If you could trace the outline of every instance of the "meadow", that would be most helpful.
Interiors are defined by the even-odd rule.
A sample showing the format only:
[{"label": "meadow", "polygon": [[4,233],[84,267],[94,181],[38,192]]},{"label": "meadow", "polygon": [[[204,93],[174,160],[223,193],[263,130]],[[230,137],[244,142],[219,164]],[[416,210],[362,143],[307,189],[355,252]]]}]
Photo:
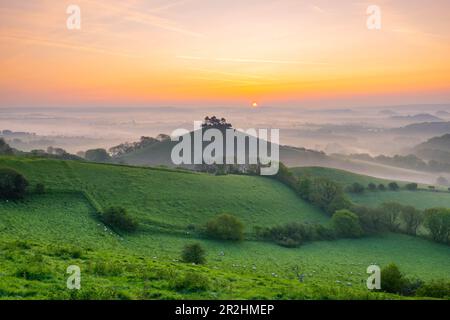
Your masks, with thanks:
[{"label": "meadow", "polygon": [[[273,179],[235,175],[219,176],[159,168],[134,167],[32,158],[0,157],[0,166],[13,168],[24,174],[32,184],[44,183],[48,191],[44,195],[30,194],[22,201],[0,201],[0,298],[44,299],[198,299],[265,299],[380,299],[401,297],[382,293],[369,292],[365,287],[367,265],[376,263],[382,266],[394,261],[409,276],[427,280],[448,279],[450,272],[450,247],[422,239],[398,234],[388,234],[372,237],[308,243],[298,248],[284,248],[272,243],[252,240],[251,234],[254,226],[274,226],[282,223],[303,222],[330,223],[327,215],[299,198],[292,190]],[[189,231],[189,224],[201,225],[216,213],[233,213],[245,223],[248,239],[240,243],[209,240]],[[96,211],[113,205],[126,207],[142,226],[133,234],[114,232],[97,220]],[[203,267],[180,262],[180,253],[185,243],[200,242],[207,251],[207,262]],[[73,264],[80,266],[82,271],[82,290],[74,292],[66,289],[66,267]],[[303,282],[299,281],[297,271],[304,275]]]}]

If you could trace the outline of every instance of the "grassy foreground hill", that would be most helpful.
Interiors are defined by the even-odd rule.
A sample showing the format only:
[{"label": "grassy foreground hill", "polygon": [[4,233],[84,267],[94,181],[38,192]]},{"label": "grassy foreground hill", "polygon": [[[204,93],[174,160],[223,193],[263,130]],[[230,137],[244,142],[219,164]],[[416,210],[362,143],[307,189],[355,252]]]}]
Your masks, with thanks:
[{"label": "grassy foreground hill", "polygon": [[[25,175],[31,184],[44,183],[48,190],[44,195],[30,194],[21,202],[0,201],[0,298],[143,299],[180,299],[187,298],[230,299],[234,298],[253,299],[271,298],[280,299],[337,299],[360,298],[380,299],[395,296],[370,292],[365,288],[366,268],[373,263],[384,265],[395,261],[408,275],[425,279],[447,279],[450,272],[450,249],[446,246],[403,235],[388,234],[364,239],[314,242],[295,249],[283,248],[271,243],[251,240],[235,243],[208,240],[189,233],[188,224],[200,225],[216,214],[226,212],[236,215],[245,223],[247,233],[251,233],[254,226],[272,226],[282,223],[311,221],[328,224],[328,217],[319,210],[304,202],[288,188],[274,180],[261,177],[235,176],[217,176],[164,169],[144,168],[31,158],[0,157],[0,167],[14,168]],[[142,225],[136,233],[117,234],[96,219],[94,211],[114,205],[124,206]],[[180,252],[185,243],[200,242],[207,250],[207,263],[203,266],[196,266],[180,262]],[[70,265],[79,265],[82,273],[82,288],[79,292],[66,290],[66,268]],[[303,283],[297,280],[296,267],[305,276]]]}]

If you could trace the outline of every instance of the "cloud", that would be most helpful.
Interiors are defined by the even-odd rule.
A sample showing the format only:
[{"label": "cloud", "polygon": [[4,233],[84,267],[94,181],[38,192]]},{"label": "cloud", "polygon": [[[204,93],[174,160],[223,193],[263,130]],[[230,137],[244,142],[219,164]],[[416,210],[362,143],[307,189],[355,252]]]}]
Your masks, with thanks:
[{"label": "cloud", "polygon": [[284,60],[262,59],[236,58],[230,58],[220,57],[212,58],[197,56],[178,55],[176,58],[181,59],[190,60],[213,61],[220,62],[243,63],[271,64],[292,64],[315,65],[328,65],[328,63],[296,60]]}]

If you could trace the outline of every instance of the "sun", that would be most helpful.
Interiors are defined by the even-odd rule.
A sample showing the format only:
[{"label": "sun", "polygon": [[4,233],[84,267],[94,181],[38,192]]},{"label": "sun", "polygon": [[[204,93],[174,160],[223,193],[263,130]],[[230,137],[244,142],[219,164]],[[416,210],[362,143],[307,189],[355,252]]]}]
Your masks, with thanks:
[{"label": "sun", "polygon": [[258,103],[257,102],[253,102],[252,105],[253,108],[257,108],[258,107]]}]

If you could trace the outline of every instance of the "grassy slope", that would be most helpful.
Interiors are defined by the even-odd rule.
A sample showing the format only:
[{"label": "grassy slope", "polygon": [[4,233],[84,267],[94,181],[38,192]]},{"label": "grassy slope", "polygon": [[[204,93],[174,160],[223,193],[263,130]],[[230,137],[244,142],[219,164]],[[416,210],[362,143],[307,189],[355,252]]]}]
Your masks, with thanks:
[{"label": "grassy slope", "polygon": [[[65,288],[65,268],[70,264],[81,265],[84,297],[91,298],[313,298],[336,298],[367,297],[367,291],[364,287],[365,269],[370,263],[386,264],[394,260],[408,273],[425,279],[448,278],[450,262],[449,247],[419,239],[400,235],[389,235],[372,238],[311,243],[297,249],[287,249],[268,243],[249,241],[237,244],[195,239],[188,234],[155,232],[151,229],[144,229],[134,235],[115,235],[97,222],[92,214],[94,210],[79,191],[64,192],[60,190],[87,190],[94,200],[102,205],[123,205],[148,225],[157,222],[171,225],[183,226],[192,221],[201,222],[214,211],[226,210],[239,215],[249,224],[270,225],[285,221],[312,219],[327,221],[323,214],[313,209],[296,197],[289,189],[268,178],[236,176],[215,177],[209,175],[52,160],[0,158],[0,165],[12,167],[24,173],[34,183],[42,180],[51,189],[47,195],[29,197],[24,203],[0,202],[0,267],[3,277],[0,286],[0,298],[22,297],[35,298],[52,296],[70,298]],[[208,264],[204,267],[195,267],[174,261],[185,243],[200,240],[208,250]],[[209,289],[198,292],[173,288],[187,272],[192,270],[211,279]],[[298,283],[292,269],[297,264],[306,275],[304,284]],[[26,279],[16,273],[24,268],[34,279]],[[82,257],[72,254],[73,250],[82,252]]]},{"label": "grassy slope", "polygon": [[66,161],[31,159],[19,160],[1,158],[0,166],[9,166],[23,172],[32,183],[42,182],[49,187],[62,190],[86,190],[102,207],[123,206],[143,222],[167,223],[185,228],[190,223],[200,224],[217,214],[227,212],[240,217],[250,228],[254,226],[296,221],[307,221],[324,222],[328,220],[325,214],[298,198],[289,188],[274,180],[266,178],[241,176],[218,176],[160,169],[151,169]]},{"label": "grassy slope", "polygon": [[[388,191],[378,191],[372,192],[367,190],[362,194],[348,194],[354,202],[371,206],[376,206],[385,202],[394,201],[406,205],[412,205],[420,209],[425,209],[433,207],[450,207],[450,193],[446,192],[433,192],[426,190],[426,186],[420,186],[421,190],[412,192],[413,191],[401,190],[396,192]],[[329,168],[313,167],[297,168],[292,169],[294,173],[300,176],[306,175],[326,177],[339,183],[345,187],[357,182],[365,186],[372,182],[376,184],[384,184],[385,186],[392,181],[356,174],[342,170]],[[405,182],[398,182],[400,187],[404,187]]]}]

